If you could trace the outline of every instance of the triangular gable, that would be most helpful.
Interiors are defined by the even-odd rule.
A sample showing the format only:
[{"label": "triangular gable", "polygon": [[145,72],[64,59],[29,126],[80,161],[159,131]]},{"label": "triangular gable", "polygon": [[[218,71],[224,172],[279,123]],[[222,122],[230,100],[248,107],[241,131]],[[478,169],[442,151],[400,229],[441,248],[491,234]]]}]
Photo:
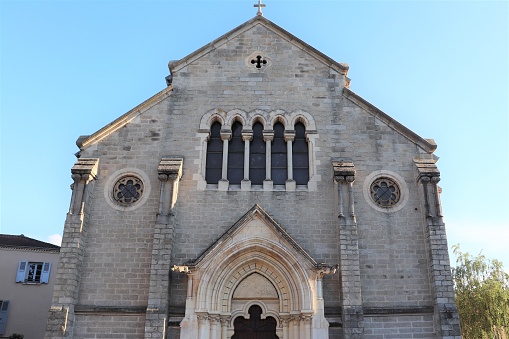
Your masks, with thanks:
[{"label": "triangular gable", "polygon": [[[176,61],[170,61],[169,68],[171,73],[176,72],[191,63],[207,54],[241,34],[257,25],[262,25],[295,46],[310,54],[323,63],[342,74],[346,75],[348,72],[348,65],[343,63],[338,63],[329,57],[301,40],[269,20],[262,16],[257,16],[248,21],[180,60]],[[174,87],[170,85],[144,102],[129,111],[102,128],[91,135],[83,136],[79,137],[76,143],[78,147],[82,150],[101,140],[127,124],[148,109],[162,101],[170,95]],[[428,153],[433,153],[437,147],[433,140],[429,139],[424,139],[361,97],[356,94],[347,87],[343,88],[343,95],[349,100],[383,122]]]},{"label": "triangular gable", "polygon": [[269,20],[262,16],[257,16],[218,38],[201,48],[185,57],[177,61],[170,61],[168,65],[171,73],[177,72],[184,67],[207,54],[243,33],[257,25],[262,25],[268,29],[281,37],[285,40],[313,56],[320,61],[341,74],[347,75],[349,67],[347,64],[337,62],[303,41]]},{"label": "triangular gable", "polygon": [[309,261],[312,266],[317,267],[319,266],[315,260],[278,224],[272,217],[257,204],[256,204],[243,216],[226,232],[216,241],[202,254],[197,259],[190,263],[186,264],[189,268],[198,266],[206,257],[227,242],[235,234],[248,224],[253,219],[257,218],[263,221],[267,227],[271,228],[274,232],[287,241],[296,252]]},{"label": "triangular gable", "polygon": [[376,118],[385,123],[385,124],[428,153],[433,153],[437,147],[437,146],[433,139],[424,139],[385,113],[346,87],[343,90],[343,96]]}]

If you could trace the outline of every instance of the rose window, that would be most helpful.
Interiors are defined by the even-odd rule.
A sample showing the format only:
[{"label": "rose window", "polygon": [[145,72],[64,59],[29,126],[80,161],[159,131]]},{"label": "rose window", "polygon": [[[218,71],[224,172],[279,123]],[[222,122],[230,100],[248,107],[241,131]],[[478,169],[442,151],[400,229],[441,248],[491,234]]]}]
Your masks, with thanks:
[{"label": "rose window", "polygon": [[393,179],[383,177],[375,180],[371,185],[370,189],[371,197],[376,204],[382,207],[391,207],[398,203],[400,199],[400,189]]},{"label": "rose window", "polygon": [[118,180],[114,186],[113,191],[113,197],[116,202],[123,206],[127,206],[132,204],[139,200],[143,193],[143,185],[142,181],[138,178],[133,176],[127,176]]}]

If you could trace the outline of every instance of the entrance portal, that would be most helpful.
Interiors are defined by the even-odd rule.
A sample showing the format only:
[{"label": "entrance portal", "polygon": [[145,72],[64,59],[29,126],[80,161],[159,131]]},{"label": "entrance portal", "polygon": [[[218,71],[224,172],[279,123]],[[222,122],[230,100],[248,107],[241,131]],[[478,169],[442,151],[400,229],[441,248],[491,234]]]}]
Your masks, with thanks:
[{"label": "entrance portal", "polygon": [[266,319],[261,319],[262,310],[260,306],[254,305],[249,308],[249,319],[245,319],[244,317],[239,317],[234,320],[234,334],[231,339],[280,339],[276,334],[276,327],[277,323],[275,319],[271,317],[267,317]]}]

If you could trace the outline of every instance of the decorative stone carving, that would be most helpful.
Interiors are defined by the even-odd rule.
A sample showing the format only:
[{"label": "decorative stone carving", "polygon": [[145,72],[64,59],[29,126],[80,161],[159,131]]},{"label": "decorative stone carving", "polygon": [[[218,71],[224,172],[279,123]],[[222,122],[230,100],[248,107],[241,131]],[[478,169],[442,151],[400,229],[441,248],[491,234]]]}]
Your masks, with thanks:
[{"label": "decorative stone carving", "polygon": [[85,190],[87,186],[90,181],[96,178],[97,174],[99,159],[93,158],[80,158],[71,169],[71,176],[74,182],[72,186],[73,192],[69,211],[69,215],[76,214],[82,215],[84,210]]},{"label": "decorative stone carving", "polygon": [[339,217],[345,217],[344,210],[344,186],[347,186],[349,204],[348,202],[348,213],[350,217],[355,217],[354,201],[353,192],[353,183],[355,180],[356,170],[353,161],[344,159],[345,160],[338,160],[332,161],[334,180],[338,185],[338,197],[339,213]]},{"label": "decorative stone carving", "polygon": [[173,271],[180,273],[190,273],[190,268],[189,270],[188,266],[179,266],[175,265],[170,269]]},{"label": "decorative stone carving", "polygon": [[178,185],[182,175],[183,159],[181,158],[162,158],[158,167],[158,178],[161,182],[159,208],[157,216],[157,224],[169,224],[169,216],[173,214],[173,208],[177,200],[178,194]]}]

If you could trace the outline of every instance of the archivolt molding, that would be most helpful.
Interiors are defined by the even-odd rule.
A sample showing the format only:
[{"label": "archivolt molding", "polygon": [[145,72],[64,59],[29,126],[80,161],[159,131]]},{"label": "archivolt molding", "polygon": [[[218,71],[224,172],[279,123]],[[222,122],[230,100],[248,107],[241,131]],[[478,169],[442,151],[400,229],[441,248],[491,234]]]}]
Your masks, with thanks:
[{"label": "archivolt molding", "polygon": [[280,109],[269,112],[257,109],[250,112],[246,112],[242,110],[236,109],[227,112],[220,109],[213,109],[202,116],[199,129],[204,130],[208,130],[212,124],[216,121],[220,122],[223,129],[230,129],[232,125],[235,121],[240,121],[243,125],[245,129],[252,129],[252,125],[258,121],[262,123],[265,129],[272,129],[275,123],[280,122],[286,127],[284,128],[290,130],[294,128],[295,123],[302,122],[305,126],[307,131],[316,131],[316,125],[314,119],[311,114],[301,110],[297,110],[290,113]]},{"label": "archivolt molding", "polygon": [[249,275],[256,272],[262,275],[271,282],[278,292],[281,312],[309,310],[313,309],[312,300],[312,290],[310,282],[313,278],[302,265],[303,260],[283,249],[280,244],[259,238],[252,238],[242,242],[236,243],[222,250],[222,254],[215,255],[211,253],[213,259],[207,264],[202,274],[198,273],[200,282],[197,294],[197,310],[217,311],[223,313],[231,312],[231,300],[234,292],[239,283]]}]

